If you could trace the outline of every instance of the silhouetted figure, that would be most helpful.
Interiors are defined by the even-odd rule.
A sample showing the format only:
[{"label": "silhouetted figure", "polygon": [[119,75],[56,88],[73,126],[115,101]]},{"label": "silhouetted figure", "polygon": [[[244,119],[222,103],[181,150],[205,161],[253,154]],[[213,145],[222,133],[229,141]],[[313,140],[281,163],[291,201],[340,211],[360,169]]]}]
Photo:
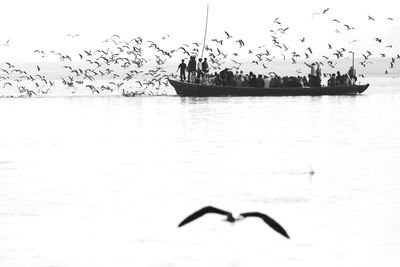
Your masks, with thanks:
[{"label": "silhouetted figure", "polygon": [[321,67],[319,63],[316,63],[317,67],[316,68],[316,85],[314,86],[318,87],[321,87],[322,75],[322,71]]},{"label": "silhouetted figure", "polygon": [[328,86],[336,86],[336,75],[334,74],[332,74],[328,81]]},{"label": "silhouetted figure", "polygon": [[249,77],[248,86],[251,87],[256,87],[257,79],[255,75],[251,72],[249,73]]},{"label": "silhouetted figure", "polygon": [[248,87],[249,85],[248,86],[249,78],[247,74],[243,76],[242,88],[243,87]]},{"label": "silhouetted figure", "polygon": [[228,77],[228,69],[226,68],[224,69],[220,72],[220,77],[222,85],[225,86],[228,84],[227,75]]},{"label": "silhouetted figure", "polygon": [[264,88],[269,88],[270,86],[271,78],[269,76],[265,75],[264,76]]},{"label": "silhouetted figure", "polygon": [[220,86],[222,85],[222,81],[220,77],[220,73],[219,75],[217,72],[215,72],[214,77],[214,81],[215,85]]},{"label": "silhouetted figure", "polygon": [[303,76],[302,79],[303,85],[306,86],[310,86],[309,81],[308,81],[306,76]]},{"label": "silhouetted figure", "polygon": [[350,85],[354,85],[355,84],[357,80],[356,71],[354,67],[352,66],[351,66],[348,72],[348,73],[350,80]]},{"label": "silhouetted figure", "polygon": [[259,74],[256,81],[256,87],[262,87],[263,89],[264,85],[264,80],[262,76],[262,75]]},{"label": "silhouetted figure", "polygon": [[182,61],[178,67],[177,71],[180,70],[180,77],[181,81],[185,81],[186,79],[186,74],[185,76],[187,66],[184,61],[184,59],[182,59]]},{"label": "silhouetted figure", "polygon": [[199,79],[203,76],[202,65],[202,60],[200,57],[197,64],[197,78]]},{"label": "silhouetted figure", "polygon": [[207,60],[207,58],[204,58],[202,65],[202,71],[204,74],[204,75],[208,76],[209,68]]},{"label": "silhouetted figure", "polygon": [[268,225],[273,229],[282,235],[289,239],[290,238],[285,229],[277,222],[267,215],[259,212],[251,212],[241,213],[238,218],[234,218],[231,212],[225,211],[211,206],[207,206],[190,215],[181,222],[177,227],[181,227],[195,220],[206,214],[211,213],[218,214],[226,216],[225,220],[231,223],[241,220],[248,217],[256,217],[260,218]]},{"label": "silhouetted figure", "polygon": [[188,82],[190,82],[195,78],[196,68],[196,58],[195,56],[191,56],[189,61],[188,64],[187,70],[188,72]]},{"label": "silhouetted figure", "polygon": [[232,71],[228,70],[227,75],[227,85],[230,86],[234,86],[234,75]]},{"label": "silhouetted figure", "polygon": [[313,63],[310,65],[304,62],[304,64],[310,68],[309,81],[310,87],[315,87],[317,83],[317,70],[316,65],[317,64]]},{"label": "silhouetted figure", "polygon": [[341,71],[337,71],[336,78],[336,85],[342,85],[343,81],[342,82],[343,79],[340,72]]}]

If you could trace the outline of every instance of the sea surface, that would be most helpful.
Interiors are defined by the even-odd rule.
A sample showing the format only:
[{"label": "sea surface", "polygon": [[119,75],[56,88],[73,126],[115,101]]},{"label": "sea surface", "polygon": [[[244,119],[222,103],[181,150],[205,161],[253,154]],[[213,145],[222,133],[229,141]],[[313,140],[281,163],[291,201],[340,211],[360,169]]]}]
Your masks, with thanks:
[{"label": "sea surface", "polygon": [[[329,267],[348,266],[357,267],[400,266],[400,79],[387,77],[368,80],[372,84],[364,94],[355,96],[245,97],[183,98],[176,96],[131,97],[111,96],[62,96],[22,98],[0,98],[0,267],[103,267],[162,266],[263,266]],[[237,214],[248,211],[262,211],[279,222],[288,232],[290,239],[285,239],[257,218],[248,218],[231,225],[218,215],[207,215],[181,228],[176,227],[186,216],[206,205],[212,205]]]}]

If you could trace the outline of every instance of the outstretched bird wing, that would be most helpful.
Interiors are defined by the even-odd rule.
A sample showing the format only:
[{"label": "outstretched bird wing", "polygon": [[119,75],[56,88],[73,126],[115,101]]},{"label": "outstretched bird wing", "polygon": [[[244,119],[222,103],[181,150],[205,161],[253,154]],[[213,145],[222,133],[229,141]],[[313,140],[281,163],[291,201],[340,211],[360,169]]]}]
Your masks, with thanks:
[{"label": "outstretched bird wing", "polygon": [[245,213],[241,213],[240,215],[245,218],[248,217],[256,217],[260,218],[267,224],[276,231],[287,238],[290,238],[286,231],[280,224],[270,217],[265,214],[258,212],[249,212]]},{"label": "outstretched bird wing", "polygon": [[230,212],[219,209],[211,206],[207,206],[197,211],[190,215],[181,222],[178,226],[179,227],[180,227],[202,216],[208,213],[215,213],[228,216],[233,214],[230,213]]}]

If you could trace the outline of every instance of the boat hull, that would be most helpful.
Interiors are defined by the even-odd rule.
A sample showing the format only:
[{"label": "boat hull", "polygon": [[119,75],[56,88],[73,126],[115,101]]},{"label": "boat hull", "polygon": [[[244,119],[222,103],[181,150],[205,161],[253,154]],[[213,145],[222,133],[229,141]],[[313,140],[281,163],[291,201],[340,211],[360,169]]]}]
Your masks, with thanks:
[{"label": "boat hull", "polygon": [[369,86],[369,84],[363,85],[342,86],[326,87],[288,87],[270,88],[248,87],[218,86],[213,86],[190,83],[174,80],[169,80],[170,84],[172,85],[179,96],[287,96],[308,95],[312,96],[329,95],[354,95],[363,93]]}]

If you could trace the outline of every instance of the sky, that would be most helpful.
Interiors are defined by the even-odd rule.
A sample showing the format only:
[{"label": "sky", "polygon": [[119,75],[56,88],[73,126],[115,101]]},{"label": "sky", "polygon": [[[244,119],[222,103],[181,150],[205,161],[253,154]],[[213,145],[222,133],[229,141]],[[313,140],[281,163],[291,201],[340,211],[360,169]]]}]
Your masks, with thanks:
[{"label": "sky", "polygon": [[[208,41],[212,38],[225,38],[225,31],[237,38],[243,39],[249,46],[271,45],[269,30],[277,26],[290,27],[283,39],[294,49],[301,45],[310,46],[322,55],[327,48],[327,43],[334,43],[357,51],[361,57],[361,52],[368,48],[381,51],[385,45],[392,45],[393,49],[385,52],[395,54],[400,52],[400,16],[396,14],[396,1],[386,0],[362,4],[357,1],[338,0],[334,1],[258,1],[254,0],[240,1],[203,0],[189,1],[178,0],[166,1],[135,1],[115,0],[111,1],[77,0],[60,0],[56,1],[44,0],[31,1],[27,0],[15,0],[2,3],[3,14],[0,18],[1,27],[0,34],[0,61],[10,60],[14,61],[34,60],[38,57],[32,53],[34,49],[51,50],[77,50],[96,46],[113,34],[118,34],[127,39],[138,36],[153,40],[159,40],[166,34],[170,35],[168,44],[175,49],[185,42],[203,42],[206,10],[207,2],[210,6],[209,15]],[[355,28],[355,30],[347,31],[330,20],[335,18]],[[376,47],[375,36],[383,40],[380,47]],[[278,16],[283,24],[277,25],[272,22]],[[323,15],[313,15],[313,13],[320,13],[327,8],[331,9]],[[300,44],[298,40],[303,37],[307,38],[305,44]],[[67,37],[67,34],[80,34],[77,38]],[[376,21],[368,20],[368,15],[372,16]],[[340,29],[341,34],[334,33],[335,29]],[[395,20],[384,20],[389,17]],[[352,40],[358,40],[353,43],[348,43]],[[8,41],[8,46],[2,46]]]}]

